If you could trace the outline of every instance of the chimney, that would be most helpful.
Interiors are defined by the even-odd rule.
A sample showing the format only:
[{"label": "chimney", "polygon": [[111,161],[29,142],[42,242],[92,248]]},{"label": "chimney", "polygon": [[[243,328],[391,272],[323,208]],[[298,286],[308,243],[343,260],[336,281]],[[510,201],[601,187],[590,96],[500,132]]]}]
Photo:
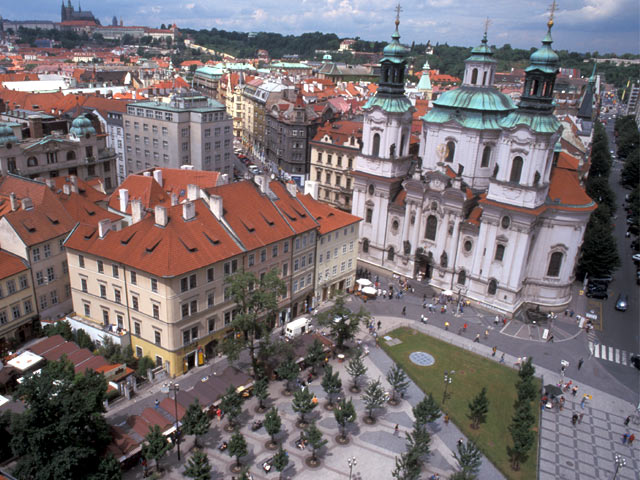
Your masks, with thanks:
[{"label": "chimney", "polygon": [[218,179],[217,184],[218,185],[225,185],[229,183],[229,175],[227,174],[221,174]]},{"label": "chimney", "polygon": [[29,133],[31,138],[43,138],[43,133],[42,118],[36,115],[32,115],[28,117],[29,129]]},{"label": "chimney", "polygon": [[192,202],[200,198],[200,190],[199,186],[191,184],[189,184],[188,187],[188,191],[187,193],[188,197],[188,201]]},{"label": "chimney", "polygon": [[254,180],[260,188],[260,191],[264,194],[268,194],[270,190],[269,187],[269,175],[265,173],[266,174],[258,175],[254,176]]},{"label": "chimney", "polygon": [[22,209],[26,211],[26,210],[30,210],[33,209],[33,203],[31,198],[27,197],[22,199]]},{"label": "chimney", "polygon": [[158,169],[155,169],[153,172],[153,176],[156,182],[161,186],[163,186],[162,170]]},{"label": "chimney", "polygon": [[126,212],[129,199],[128,190],[126,189],[120,189],[119,192],[119,210],[122,212]]},{"label": "chimney", "polygon": [[152,175],[152,173],[148,171],[144,171],[146,172],[143,172],[143,175],[147,177],[151,177]]},{"label": "chimney", "polygon": [[75,193],[77,193],[79,192],[78,185],[78,180],[77,176],[73,175],[72,174],[69,178],[72,186],[71,187],[71,191]]},{"label": "chimney", "polygon": [[168,216],[166,207],[160,206],[155,206],[154,212],[155,218],[155,225],[159,226],[164,227],[167,225],[168,220]]},{"label": "chimney", "polygon": [[189,164],[183,164],[185,165],[181,165],[180,169],[183,170],[194,170],[194,166]]},{"label": "chimney", "polygon": [[174,206],[178,204],[178,197],[176,193],[171,193],[170,197],[171,201],[171,206]]},{"label": "chimney", "polygon": [[286,186],[289,193],[291,195],[294,197],[296,197],[298,192],[297,186],[295,182],[291,180],[292,181],[287,182]]},{"label": "chimney", "polygon": [[318,196],[319,186],[317,181],[308,180],[306,181],[305,182],[304,191],[305,195],[309,193],[314,200],[318,200]]},{"label": "chimney", "polygon": [[19,205],[16,196],[14,192],[11,192],[10,195],[10,199],[11,211],[16,211],[19,207]]},{"label": "chimney", "polygon": [[45,184],[46,184],[48,188],[53,189],[55,186],[54,180],[51,178],[46,178],[45,180]]},{"label": "chimney", "polygon": [[218,220],[222,220],[223,214],[223,200],[221,196],[215,195],[211,195],[209,198],[210,205],[210,209],[214,215]]},{"label": "chimney", "polygon": [[131,201],[132,220],[132,224],[138,223],[138,222],[142,220],[143,212],[141,199],[136,199]]},{"label": "chimney", "polygon": [[196,214],[195,209],[195,205],[193,202],[189,201],[190,202],[183,203],[183,219],[186,221],[192,220],[195,216]]},{"label": "chimney", "polygon": [[71,185],[65,183],[63,186],[63,193],[66,195],[70,195],[71,193]]},{"label": "chimney", "polygon": [[111,220],[109,219],[102,219],[98,224],[99,234],[99,238],[104,238],[111,228]]}]

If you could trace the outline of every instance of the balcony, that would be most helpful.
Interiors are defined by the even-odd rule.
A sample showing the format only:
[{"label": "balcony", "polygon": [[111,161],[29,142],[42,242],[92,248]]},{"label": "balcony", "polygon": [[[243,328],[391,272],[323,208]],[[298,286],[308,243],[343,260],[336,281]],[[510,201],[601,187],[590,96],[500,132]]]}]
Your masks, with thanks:
[{"label": "balcony", "polygon": [[94,342],[102,344],[105,338],[110,338],[114,344],[125,346],[130,345],[130,336],[128,331],[122,328],[118,328],[116,324],[103,325],[93,321],[93,320],[78,314],[72,313],[66,317],[66,319],[74,330],[79,329],[83,329],[90,337]]}]

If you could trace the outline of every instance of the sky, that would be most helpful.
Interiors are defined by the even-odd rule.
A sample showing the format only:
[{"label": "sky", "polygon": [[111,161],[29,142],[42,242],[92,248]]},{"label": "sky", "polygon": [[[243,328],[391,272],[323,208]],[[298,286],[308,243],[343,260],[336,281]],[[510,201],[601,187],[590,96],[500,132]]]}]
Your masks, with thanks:
[{"label": "sky", "polygon": [[[336,34],[341,38],[360,38],[366,40],[387,40],[393,31],[397,0],[237,0],[230,2],[215,0],[82,0],[82,8],[89,10],[104,24],[110,24],[113,16],[122,17],[125,25],[157,26],[174,22],[180,27],[245,31],[264,31],[291,34],[317,31]],[[514,47],[525,48],[537,47],[545,33],[550,0],[412,0],[401,3],[400,30],[402,43],[444,43],[461,46],[477,46],[483,35],[485,18],[490,17],[489,43],[500,46],[507,43]],[[559,0],[553,30],[554,48],[582,52],[640,53],[640,2],[636,0]],[[19,2],[3,0],[0,14],[6,19],[60,20],[60,0],[23,0]],[[78,0],[72,0],[72,4],[77,8]]]}]

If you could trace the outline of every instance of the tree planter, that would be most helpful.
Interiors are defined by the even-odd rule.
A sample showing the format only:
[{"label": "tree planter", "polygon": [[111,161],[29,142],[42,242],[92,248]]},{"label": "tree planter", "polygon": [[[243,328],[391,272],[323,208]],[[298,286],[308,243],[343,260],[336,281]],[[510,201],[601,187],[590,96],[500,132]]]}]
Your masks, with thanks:
[{"label": "tree planter", "polygon": [[311,456],[305,459],[305,463],[308,467],[313,468],[318,468],[321,464],[320,460],[318,458],[314,458]]},{"label": "tree planter", "polygon": [[365,416],[363,419],[363,422],[369,425],[372,425],[376,423],[376,418],[374,417]]},{"label": "tree planter", "polygon": [[254,411],[259,414],[262,414],[268,410],[268,408],[267,407],[263,407],[257,406]]},{"label": "tree planter", "polygon": [[323,408],[327,411],[333,411],[335,407],[335,404],[325,403],[323,406]]},{"label": "tree planter", "polygon": [[339,434],[335,437],[335,439],[336,443],[340,445],[346,445],[350,443],[350,439],[348,435],[343,436]]},{"label": "tree planter", "polygon": [[348,389],[353,393],[357,393],[356,394],[361,392],[361,388],[356,386],[352,386]]},{"label": "tree planter", "polygon": [[389,399],[387,403],[392,406],[398,406],[401,402],[401,400],[392,398],[390,399]]},{"label": "tree planter", "polygon": [[239,466],[235,463],[233,463],[230,468],[230,470],[232,473],[236,473],[236,474],[242,471],[243,467],[244,466],[240,465]]},{"label": "tree planter", "polygon": [[273,451],[277,450],[279,448],[279,444],[277,442],[273,442],[270,440],[264,444],[266,449]]},{"label": "tree planter", "polygon": [[235,426],[228,423],[223,427],[223,428],[225,432],[234,432],[235,430]]},{"label": "tree planter", "polygon": [[309,426],[309,422],[298,419],[295,424],[296,426],[297,427],[304,430],[305,429]]},{"label": "tree planter", "polygon": [[287,390],[286,389],[281,392],[282,395],[288,397],[292,396],[292,391],[288,390]]}]

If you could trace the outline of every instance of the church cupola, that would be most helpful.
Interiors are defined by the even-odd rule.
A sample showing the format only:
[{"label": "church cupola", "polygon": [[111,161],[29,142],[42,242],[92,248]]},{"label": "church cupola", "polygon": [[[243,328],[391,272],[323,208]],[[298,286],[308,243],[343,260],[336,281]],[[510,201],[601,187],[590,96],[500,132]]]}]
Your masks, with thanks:
[{"label": "church cupola", "polygon": [[392,36],[392,40],[383,50],[384,57],[380,60],[381,68],[379,83],[378,94],[398,97],[404,95],[404,79],[409,49],[398,42],[400,38],[398,29],[399,25],[399,10],[398,8],[395,23],[396,29]]},{"label": "church cupola", "polygon": [[489,20],[485,21],[485,30],[481,45],[472,49],[470,57],[465,60],[465,69],[463,81],[463,86],[482,87],[488,87],[493,85],[494,81],[496,66],[496,61],[493,57],[493,52],[488,45],[487,32]]},{"label": "church cupola", "polygon": [[519,105],[520,109],[532,110],[544,113],[552,113],[554,108],[553,101],[553,90],[556,76],[559,71],[559,57],[555,51],[550,47],[553,42],[551,35],[551,29],[553,25],[553,11],[555,8],[555,1],[552,9],[551,16],[547,24],[548,30],[542,41],[542,47],[535,51],[530,57],[530,64],[525,71],[525,81],[524,88]]}]

